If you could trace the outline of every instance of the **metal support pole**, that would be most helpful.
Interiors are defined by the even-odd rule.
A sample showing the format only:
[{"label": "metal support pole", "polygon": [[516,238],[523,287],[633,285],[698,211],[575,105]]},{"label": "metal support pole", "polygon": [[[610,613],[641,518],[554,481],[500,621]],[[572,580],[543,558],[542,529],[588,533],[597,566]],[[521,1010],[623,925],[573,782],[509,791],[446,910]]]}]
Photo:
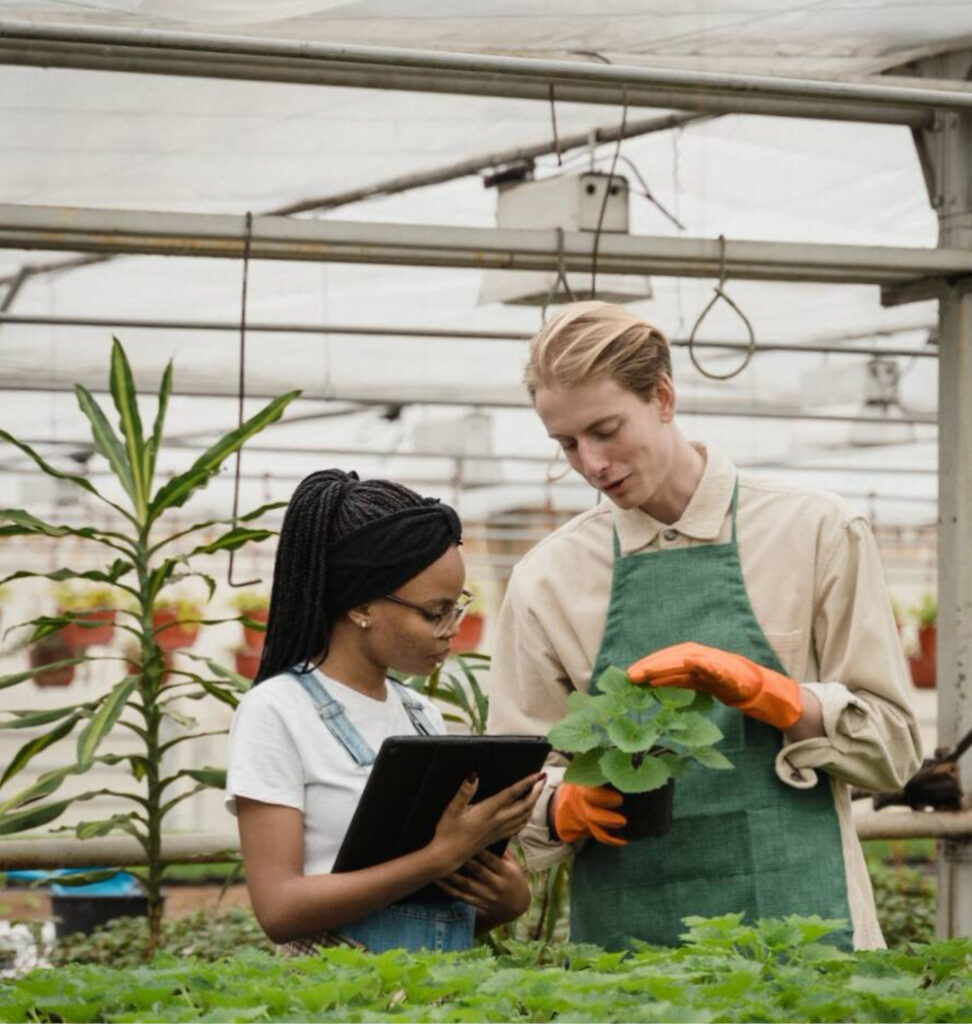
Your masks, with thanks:
[{"label": "metal support pole", "polygon": [[717,73],[569,61],[286,40],[70,25],[39,25],[24,21],[0,24],[0,63],[301,83],[308,84],[517,97],[547,101],[552,83],[559,101],[619,104],[623,94],[628,105],[730,113],[745,113],[929,126],[933,109],[972,110],[972,95],[964,91]]},{"label": "metal support pole", "polygon": [[[972,399],[972,297],[962,282],[939,288],[939,523],[937,667],[938,685],[938,748],[950,750],[972,725]],[[914,132],[931,203],[939,217],[939,244],[943,249],[972,251],[972,115],[953,112],[938,116],[934,129]],[[972,936],[972,839],[967,835],[940,841],[937,932],[940,937]],[[967,81],[972,70],[972,53],[965,51],[919,61],[910,69],[918,75]],[[972,759],[967,757],[958,762],[966,807],[972,806]]]},{"label": "metal support pole", "polygon": [[[249,253],[251,259],[384,264],[488,269],[557,271],[590,273],[596,233],[340,221],[306,221],[277,216],[253,217]],[[972,251],[961,249],[744,241],[605,233],[598,245],[597,267],[600,273],[743,279],[852,284],[898,284],[922,277],[949,279],[972,276]],[[60,250],[190,257],[242,258],[245,246],[243,217],[227,215],[34,206],[0,205],[0,248]]]}]

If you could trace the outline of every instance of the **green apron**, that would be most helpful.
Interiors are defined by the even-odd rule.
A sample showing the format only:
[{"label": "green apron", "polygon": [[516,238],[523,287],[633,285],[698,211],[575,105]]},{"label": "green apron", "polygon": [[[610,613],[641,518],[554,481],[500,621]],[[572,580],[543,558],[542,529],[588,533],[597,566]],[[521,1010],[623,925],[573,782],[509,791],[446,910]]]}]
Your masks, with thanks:
[{"label": "green apron", "polygon": [[[660,945],[678,945],[685,915],[715,916],[744,910],[748,920],[797,914],[847,919],[848,927],[834,939],[850,949],[852,936],[840,831],[830,786],[825,776],[812,790],[798,790],[779,781],[774,762],[781,745],[781,732],[716,701],[709,715],[726,736],[717,747],[734,763],[734,770],[720,771],[693,765],[688,775],[675,781],[673,826],[667,834],[615,847],[590,840],[575,856],[571,903],[571,940],[594,943],[615,951],[629,946],[631,937]],[[737,484],[732,500],[732,541],[621,556],[616,533],[612,589],[605,631],[593,672],[590,692],[596,692],[596,678],[609,665],[624,667],[661,648],[690,641],[737,653],[773,670],[784,672],[751,607],[743,578],[736,539]]]}]

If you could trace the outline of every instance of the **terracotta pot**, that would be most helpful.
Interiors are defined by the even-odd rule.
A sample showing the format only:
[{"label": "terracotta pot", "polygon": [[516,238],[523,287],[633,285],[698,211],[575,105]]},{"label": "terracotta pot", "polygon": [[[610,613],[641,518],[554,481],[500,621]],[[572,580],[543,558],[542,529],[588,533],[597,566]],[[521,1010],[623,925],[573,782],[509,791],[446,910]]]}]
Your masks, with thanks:
[{"label": "terracotta pot", "polygon": [[909,657],[909,665],[913,682],[916,688],[936,688],[936,658]]},{"label": "terracotta pot", "polygon": [[153,613],[153,627],[161,632],[156,632],[155,641],[163,651],[171,651],[184,648],[192,647],[196,640],[200,628],[197,622],[179,623],[178,614],[174,609],[159,609]]},{"label": "terracotta pot", "polygon": [[[74,657],[78,653],[67,644],[62,636],[53,635],[40,640],[30,648],[29,656],[32,669]],[[61,687],[69,685],[73,681],[76,666],[70,665],[37,673],[33,678],[36,685],[40,687]]]},{"label": "terracotta pot", "polygon": [[[265,640],[265,631],[241,623],[244,637],[244,647],[251,651],[262,652]],[[260,609],[245,612],[246,617],[254,621],[265,624],[268,620],[268,609]]]},{"label": "terracotta pot", "polygon": [[241,675],[251,680],[255,678],[259,668],[261,657],[261,650],[257,650],[249,649],[237,650],[235,653],[235,661],[236,671]]},{"label": "terracotta pot", "polygon": [[464,652],[475,651],[482,638],[485,620],[483,614],[473,612],[466,615],[460,622],[458,631],[451,641],[451,649],[456,652]]},{"label": "terracotta pot", "polygon": [[623,793],[624,803],[618,810],[627,817],[628,822],[627,826],[616,831],[618,835],[629,840],[647,839],[665,834],[671,828],[673,817],[674,779],[669,779],[665,785],[657,789],[642,793]]},{"label": "terracotta pot", "polygon": [[110,644],[114,636],[116,612],[114,609],[91,609],[73,613],[78,617],[82,618],[86,621],[98,621],[101,625],[85,628],[75,622],[71,623],[65,627],[62,633],[70,646],[79,650],[90,646]]},{"label": "terracotta pot", "polygon": [[937,626],[934,624],[919,627],[918,632],[918,639],[921,651],[922,657],[934,659],[936,655],[937,643]]}]

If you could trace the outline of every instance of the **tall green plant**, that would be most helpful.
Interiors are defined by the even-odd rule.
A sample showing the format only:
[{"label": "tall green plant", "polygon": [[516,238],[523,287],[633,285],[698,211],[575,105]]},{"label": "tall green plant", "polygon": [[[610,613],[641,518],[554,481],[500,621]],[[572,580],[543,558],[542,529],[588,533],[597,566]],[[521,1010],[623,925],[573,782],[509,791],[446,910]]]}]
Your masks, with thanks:
[{"label": "tall green plant", "polygon": [[[146,853],[151,955],[161,935],[162,828],[165,817],[181,802],[204,788],[223,786],[226,772],[216,769],[186,769],[163,776],[163,756],[176,745],[203,736],[196,723],[173,707],[178,698],[216,699],[234,708],[248,681],[206,658],[192,657],[205,674],[169,669],[174,680],[162,685],[166,669],[158,634],[178,623],[155,627],[152,613],[165,587],[188,577],[201,577],[212,597],[216,581],[193,567],[192,558],[236,549],[272,536],[272,531],[251,525],[261,514],[284,503],[263,506],[236,520],[208,520],[158,538],[165,514],[182,507],[246,441],[279,418],[299,391],[282,395],[205,451],[187,471],[154,488],[154,477],[173,380],[171,361],[162,376],[155,419],[150,434],[143,430],[132,370],[120,342],[113,340],[109,386],[118,418],[117,433],[105,411],[83,385],[75,388],[80,408],[90,423],[95,446],[108,461],[126,496],[122,503],[113,502],[85,478],[59,470],[7,431],[0,429],[0,439],[25,453],[48,475],[72,483],[113,509],[118,529],[47,523],[25,509],[0,508],[0,536],[73,537],[101,546],[112,561],[101,570],[80,571],[65,567],[48,573],[20,571],[0,580],[0,584],[27,577],[45,577],[58,581],[85,579],[108,586],[128,596],[120,602],[118,627],[132,636],[139,652],[135,659],[78,655],[57,663],[62,666],[92,660],[118,661],[125,672],[107,693],[92,701],[44,711],[14,710],[0,729],[32,729],[50,724],[50,730],[22,745],[0,778],[0,791],[42,751],[77,732],[75,762],[42,775],[30,785],[0,802],[0,836],[49,825],[75,804],[107,793],[134,805],[134,810],[75,826],[79,839],[123,831],[135,837]],[[50,799],[68,778],[86,773],[97,764],[126,767],[140,792],[93,790],[67,799]],[[81,611],[42,617],[19,625],[32,627],[30,644],[65,628],[71,621],[82,627],[98,625]],[[138,753],[116,754],[102,752],[102,744],[117,726],[132,731],[141,741]],[[175,554],[173,546],[200,531],[231,525],[215,539]],[[31,680],[38,668],[0,678],[0,690]],[[182,733],[164,742],[159,731],[165,718],[175,722]],[[182,780],[194,783],[188,791],[173,797],[170,787]],[[204,625],[227,620],[202,620]]]}]

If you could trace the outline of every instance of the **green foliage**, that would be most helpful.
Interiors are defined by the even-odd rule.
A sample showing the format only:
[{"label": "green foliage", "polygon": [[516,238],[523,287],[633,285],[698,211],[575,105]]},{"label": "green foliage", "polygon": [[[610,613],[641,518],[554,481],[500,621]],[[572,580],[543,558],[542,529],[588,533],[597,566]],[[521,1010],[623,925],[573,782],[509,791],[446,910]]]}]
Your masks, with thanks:
[{"label": "green foliage", "polygon": [[925,627],[935,625],[937,621],[937,615],[938,609],[936,596],[932,591],[927,591],[922,596],[918,604],[914,607],[913,612],[917,620],[919,627]]},{"label": "green foliage", "polygon": [[869,867],[879,922],[886,941],[891,948],[910,942],[930,942],[934,937],[935,928],[937,883],[935,877],[917,868],[902,866],[893,867],[869,861]]},{"label": "green foliage", "polygon": [[688,1021],[950,1021],[972,1020],[972,943],[963,939],[896,950],[843,953],[823,941],[835,922],[793,917],[744,925],[736,914],[710,920],[688,919],[685,944],[677,949],[642,946],[631,952],[609,952],[593,946],[509,942],[494,952],[483,946],[458,954],[388,952],[379,956],[347,948],[325,949],[314,957],[286,960],[252,949],[212,964],[183,949],[157,956],[152,966],[120,970],[90,964],[33,972],[0,991],[0,1021],[254,1021]]},{"label": "green foliage", "polygon": [[548,738],[556,749],[573,755],[564,777],[569,782],[590,787],[609,783],[623,793],[641,793],[661,788],[672,778],[681,777],[693,762],[718,771],[732,768],[732,763],[713,746],[723,738],[720,729],[705,715],[712,705],[712,697],[686,689],[633,684],[622,669],[611,666],[597,679],[598,694],[572,693],[568,701],[569,713],[549,731]]},{"label": "green foliage", "polygon": [[488,699],[478,679],[478,675],[489,668],[490,659],[488,655],[470,652],[454,655],[427,677],[405,676],[392,672],[394,677],[429,698],[452,707],[456,711],[443,714],[445,721],[464,725],[473,734],[480,735],[485,734],[488,714]]},{"label": "green foliage", "polygon": [[[172,920],[163,920],[159,952],[181,957],[193,957],[200,960],[213,961],[233,955],[244,948],[272,951],[275,947],[264,934],[251,911],[241,908],[233,908],[219,917],[201,912]],[[75,963],[101,965],[118,968],[133,968],[145,965],[148,923],[146,917],[119,917],[96,928],[90,935],[74,934],[58,939],[52,957],[52,962],[59,966]]]},{"label": "green foliage", "polygon": [[[49,731],[22,745],[0,780],[3,787],[47,747],[68,739],[77,728],[75,762],[47,773],[28,786],[0,800],[0,836],[50,825],[71,805],[96,793],[43,803],[71,776],[85,773],[95,764],[124,765],[135,788],[105,793],[135,805],[130,812],[76,825],[74,831],[80,839],[124,830],[134,836],[146,851],[150,926],[153,944],[159,940],[161,921],[161,830],[167,812],[200,789],[223,785],[224,773],[215,768],[162,774],[163,755],[176,744],[205,735],[172,704],[179,699],[217,699],[235,708],[245,680],[205,658],[199,662],[210,674],[171,669],[172,681],[162,685],[168,670],[152,617],[165,603],[164,589],[188,577],[201,577],[212,596],[216,581],[193,568],[192,559],[267,539],[272,532],[241,524],[254,521],[268,506],[243,515],[236,524],[217,519],[198,523],[155,542],[153,534],[166,510],[181,508],[248,439],[278,419],[298,392],[280,396],[206,450],[186,472],[173,476],[153,492],[154,476],[172,384],[171,363],[163,375],[151,437],[144,434],[132,371],[122,346],[114,340],[108,384],[117,417],[117,428],[90,392],[80,385],[74,389],[82,412],[88,419],[96,448],[107,459],[127,498],[127,506],[110,501],[87,479],[62,472],[8,432],[0,430],[0,439],[22,451],[49,475],[75,484],[114,510],[117,528],[46,523],[24,509],[0,509],[0,536],[74,537],[112,549],[113,561],[103,570],[58,569],[52,572],[18,572],[7,578],[45,577],[61,583],[81,581],[58,616],[43,616],[22,625],[31,627],[30,643],[57,636],[68,624],[90,625],[92,584],[104,585],[94,598],[97,605],[119,607],[116,628],[127,634],[133,649],[123,657],[99,659],[118,662],[119,675],[107,693],[69,710],[9,712],[0,728],[23,728],[51,724]],[[217,524],[231,528],[215,539],[162,559],[156,557],[162,547]],[[138,737],[139,751],[122,755],[99,752],[119,726]],[[0,677],[0,689],[20,685],[54,664]],[[164,719],[181,725],[185,733],[162,742],[160,730]],[[201,607],[174,604],[181,619],[200,620]],[[84,654],[61,660],[65,666],[96,658]]]}]

